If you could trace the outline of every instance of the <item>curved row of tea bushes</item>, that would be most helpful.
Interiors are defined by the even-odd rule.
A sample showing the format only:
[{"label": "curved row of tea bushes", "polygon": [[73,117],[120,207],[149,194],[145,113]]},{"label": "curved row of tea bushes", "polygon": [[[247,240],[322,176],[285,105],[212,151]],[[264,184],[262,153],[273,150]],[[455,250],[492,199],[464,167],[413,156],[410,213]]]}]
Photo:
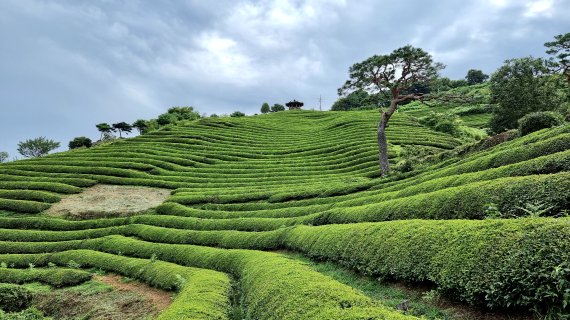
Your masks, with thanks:
[{"label": "curved row of tea bushes", "polygon": [[485,217],[485,210],[491,205],[496,206],[504,217],[522,216],[526,214],[523,209],[528,204],[540,204],[543,208],[550,208],[550,215],[557,214],[570,206],[570,173],[564,173],[503,178],[494,180],[478,182],[421,194],[389,200],[375,204],[353,207],[335,208],[318,215],[313,222],[319,224],[363,222],[409,219],[480,219]]},{"label": "curved row of tea bushes", "polygon": [[70,185],[59,183],[49,182],[39,182],[17,181],[0,181],[0,190],[38,190],[56,192],[54,193],[69,194],[78,193],[82,191],[81,188]]},{"label": "curved row of tea bushes", "polygon": [[60,183],[78,187],[88,187],[92,186],[98,182],[90,179],[78,178],[64,178],[42,177],[23,177],[16,175],[4,174],[0,174],[0,181],[16,181],[37,182]]},{"label": "curved row of tea bushes", "polygon": [[50,203],[54,203],[60,201],[61,197],[56,194],[50,192],[30,190],[0,190],[0,199],[26,200],[36,201]]},{"label": "curved row of tea bushes", "polygon": [[[379,305],[371,299],[350,287],[333,280],[311,269],[303,263],[278,254],[248,250],[232,250],[186,245],[166,244],[147,242],[119,236],[110,236],[103,238],[64,243],[58,249],[58,243],[12,243],[11,246],[20,246],[20,252],[25,252],[28,245],[37,246],[42,244],[47,248],[65,251],[72,249],[87,249],[120,254],[132,257],[148,259],[153,256],[160,260],[187,266],[212,269],[235,275],[240,281],[246,313],[246,319],[324,319],[395,319],[415,319]],[[0,261],[11,263],[18,261],[22,265],[34,261],[38,262],[37,255],[0,255]],[[89,264],[73,255],[62,259],[59,263],[66,263],[71,259],[80,263]],[[101,261],[100,267],[109,268],[115,264],[108,263],[101,259],[94,259],[93,263]],[[55,259],[61,253],[45,255],[46,259]],[[129,264],[125,262],[116,263],[118,269]],[[0,251],[4,249],[2,244]]]},{"label": "curved row of tea bushes", "polygon": [[29,213],[33,214],[38,213],[47,209],[50,207],[50,204],[42,202],[23,200],[0,199],[0,210],[4,210],[12,212],[25,213]]},{"label": "curved row of tea bushes", "polygon": [[365,274],[408,281],[429,281],[435,283],[440,290],[466,302],[485,305],[494,308],[521,307],[527,308],[568,310],[570,286],[570,241],[570,219],[531,218],[527,219],[470,221],[466,220],[436,221],[420,220],[321,226],[317,227],[297,226],[285,235],[285,243],[291,249],[303,252],[315,259],[334,261]]},{"label": "curved row of tea bushes", "polygon": [[[65,265],[72,261],[86,267],[95,267],[114,272],[140,280],[150,285],[166,290],[180,290],[170,306],[159,315],[158,319],[229,319],[230,309],[230,293],[231,285],[229,277],[223,273],[204,269],[185,267],[166,262],[146,259],[131,258],[89,250],[73,250],[50,254],[44,254],[0,255],[0,261],[21,266],[31,263],[39,265],[46,265],[50,262],[61,265]],[[181,277],[186,284],[181,288]]]},{"label": "curved row of tea bushes", "polygon": [[[119,235],[135,237],[144,241],[178,244],[186,244],[237,249],[244,249],[275,250],[281,248],[281,239],[288,228],[283,228],[271,231],[261,232],[247,232],[232,230],[208,231],[185,230],[135,224],[121,226],[71,231],[57,231],[10,229],[0,229],[0,241],[9,241],[3,244],[4,252],[17,253],[19,251],[12,251],[10,242],[56,242],[69,241],[91,239],[112,235]],[[44,252],[47,248],[41,246],[28,246],[25,252],[30,253]]]},{"label": "curved row of tea bushes", "polygon": [[91,273],[81,270],[65,268],[58,268],[40,269],[36,268],[30,269],[22,269],[0,268],[0,283],[8,283],[21,284],[33,282],[41,282],[58,288],[78,285],[91,279]]}]

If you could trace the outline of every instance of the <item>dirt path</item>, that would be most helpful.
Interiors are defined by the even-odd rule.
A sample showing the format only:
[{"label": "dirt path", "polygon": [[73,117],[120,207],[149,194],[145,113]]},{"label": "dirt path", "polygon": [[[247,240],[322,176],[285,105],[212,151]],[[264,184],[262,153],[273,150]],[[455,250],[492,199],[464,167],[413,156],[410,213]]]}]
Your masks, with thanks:
[{"label": "dirt path", "polygon": [[109,274],[110,275],[98,276],[93,277],[97,280],[107,284],[115,288],[120,291],[125,291],[134,292],[140,295],[151,302],[156,308],[159,312],[167,308],[171,304],[172,300],[171,294],[168,292],[145,285],[145,284],[136,281],[128,282],[128,283],[121,281],[122,276]]}]

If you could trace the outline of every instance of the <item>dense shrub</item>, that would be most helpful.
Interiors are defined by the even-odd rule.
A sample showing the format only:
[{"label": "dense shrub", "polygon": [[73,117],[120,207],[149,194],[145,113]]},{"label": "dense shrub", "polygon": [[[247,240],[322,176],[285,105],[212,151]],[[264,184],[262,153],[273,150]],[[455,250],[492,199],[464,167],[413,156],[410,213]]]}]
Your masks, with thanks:
[{"label": "dense shrub", "polygon": [[59,269],[61,268],[53,269],[16,269],[0,268],[0,282],[20,284],[31,282],[40,282],[48,284],[55,287],[64,287],[77,285],[91,279],[91,274],[85,271],[72,269]]},{"label": "dense shrub", "polygon": [[421,119],[421,122],[427,126],[437,131],[453,135],[457,135],[459,132],[459,128],[460,120],[458,116],[454,114],[450,113],[442,113],[430,112],[428,115]]},{"label": "dense shrub", "polygon": [[245,115],[246,114],[240,111],[236,111],[232,113],[231,112],[230,117],[244,117]]},{"label": "dense shrub", "polygon": [[535,112],[526,115],[518,120],[519,126],[519,130],[522,135],[526,135],[532,132],[547,128],[553,127],[562,124],[564,120],[562,116],[555,112]]},{"label": "dense shrub", "polygon": [[285,242],[290,249],[299,250],[316,259],[333,261],[366,274],[384,278],[417,282],[426,281],[435,283],[441,291],[456,299],[493,308],[519,307],[534,308],[539,310],[556,309],[569,311],[570,271],[570,244],[567,240],[570,235],[570,219],[531,219],[467,221],[463,220],[441,221],[416,220],[314,227],[300,226],[294,228],[286,235]]},{"label": "dense shrub", "polygon": [[84,147],[86,148],[90,148],[92,145],[92,140],[86,137],[82,137],[84,136],[80,137],[77,137],[70,141],[68,145],[69,149],[74,149]]},{"label": "dense shrub", "polygon": [[11,284],[0,284],[0,309],[9,312],[15,312],[20,311],[26,308],[31,304],[33,297],[33,293],[29,290],[23,287],[17,285]]}]

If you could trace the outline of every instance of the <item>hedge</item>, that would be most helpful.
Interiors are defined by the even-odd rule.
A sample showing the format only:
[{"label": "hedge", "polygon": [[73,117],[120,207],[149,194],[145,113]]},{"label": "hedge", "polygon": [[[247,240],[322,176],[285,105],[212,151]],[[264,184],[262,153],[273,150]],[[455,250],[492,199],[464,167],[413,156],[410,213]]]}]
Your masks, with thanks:
[{"label": "hedge", "polygon": [[35,214],[48,209],[51,205],[47,203],[41,202],[22,200],[0,199],[0,210],[5,210],[13,212],[26,213],[30,213]]},{"label": "hedge", "polygon": [[0,282],[19,284],[34,282],[41,282],[58,288],[77,285],[82,283],[91,279],[91,275],[89,272],[80,270],[72,269],[53,268],[45,269],[40,269],[36,268],[32,269],[22,269],[0,268]]},{"label": "hedge", "polygon": [[[311,269],[302,262],[290,259],[280,254],[247,250],[232,250],[186,245],[152,243],[119,236],[109,236],[104,238],[80,241],[74,243],[75,248],[89,249],[147,259],[154,256],[161,260],[193,267],[213,269],[234,275],[239,278],[243,296],[243,303],[246,309],[246,319],[364,319],[415,319],[415,317],[406,316],[382,306],[350,287],[342,284]],[[45,255],[30,254],[0,255],[0,261],[24,265],[33,262],[39,265],[52,261],[59,263],[66,263],[71,259],[84,265],[88,264],[75,254],[67,256],[67,252]],[[12,243],[13,247],[20,246],[20,252],[30,245],[39,247],[43,245],[57,250],[58,243]],[[102,268],[110,268],[116,264],[118,269],[129,264],[122,262],[114,264],[101,259],[93,259],[93,263],[100,262]],[[60,250],[68,250],[73,246],[60,245]],[[133,270],[141,270],[138,266]],[[2,245],[0,250],[7,248]]]},{"label": "hedge", "polygon": [[187,284],[183,286],[171,305],[159,315],[158,319],[229,319],[230,308],[229,293],[231,286],[228,276],[219,272],[203,269],[183,267],[175,264],[159,261],[130,258],[88,250],[73,250],[52,254],[0,255],[0,261],[23,265],[30,263],[35,263],[39,265],[45,265],[49,262],[64,265],[72,260],[84,266],[100,268],[104,270],[116,272],[126,276],[138,279],[151,285],[166,290],[177,290],[181,276]]},{"label": "hedge", "polygon": [[314,224],[320,224],[362,222],[408,219],[480,219],[485,217],[485,210],[491,203],[497,206],[500,212],[506,216],[521,216],[526,214],[521,208],[530,203],[541,203],[544,208],[551,207],[550,214],[556,214],[570,207],[570,173],[558,173],[558,174],[503,178],[489,181],[483,181],[421,194],[384,201],[374,204],[355,207],[337,208],[324,212],[316,217],[313,221]]},{"label": "hedge", "polygon": [[491,308],[503,308],[514,307],[535,308],[542,311],[548,309],[569,311],[570,293],[570,219],[529,218],[509,220],[485,220],[481,221],[465,220],[436,221],[416,220],[321,226],[317,227],[297,226],[285,235],[285,243],[289,249],[298,250],[316,259],[333,261],[366,274],[384,278],[416,282],[426,281],[433,282],[442,292],[468,303],[484,305]]}]

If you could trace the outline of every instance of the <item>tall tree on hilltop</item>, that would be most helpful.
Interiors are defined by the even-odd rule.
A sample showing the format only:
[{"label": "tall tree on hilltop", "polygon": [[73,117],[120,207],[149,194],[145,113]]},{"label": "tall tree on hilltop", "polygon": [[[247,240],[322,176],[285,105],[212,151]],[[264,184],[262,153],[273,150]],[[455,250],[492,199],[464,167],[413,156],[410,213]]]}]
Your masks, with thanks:
[{"label": "tall tree on hilltop", "polygon": [[122,132],[129,133],[132,131],[132,126],[129,124],[125,122],[120,122],[112,125],[113,129],[119,132],[120,138],[122,138]]},{"label": "tall tree on hilltop", "polygon": [[45,137],[39,137],[34,139],[28,139],[24,141],[18,143],[18,151],[22,156],[29,157],[33,158],[42,156],[47,154],[51,151],[60,147],[60,143]]},{"label": "tall tree on hilltop", "polygon": [[104,139],[103,138],[103,135],[107,133],[108,134],[115,130],[107,123],[99,123],[101,124],[97,124],[96,127],[101,133],[100,140]]},{"label": "tall tree on hilltop", "polygon": [[530,57],[519,58],[506,60],[504,64],[491,76],[490,83],[491,102],[495,104],[492,117],[489,124],[490,128],[493,132],[498,133],[518,127],[518,120],[527,114],[532,112],[557,110],[563,101],[563,97],[557,94],[558,86],[552,77],[547,62],[543,59]]},{"label": "tall tree on hilltop", "polygon": [[261,107],[260,112],[261,110],[261,113],[265,114],[270,112],[271,110],[271,109],[268,103],[266,102],[264,102]]},{"label": "tall tree on hilltop", "polygon": [[425,94],[418,92],[414,92],[413,88],[419,85],[428,85],[437,78],[438,71],[444,68],[442,64],[434,62],[430,54],[421,49],[408,45],[393,51],[387,55],[375,55],[350,67],[349,72],[349,79],[339,90],[339,95],[344,95],[358,89],[362,89],[372,93],[383,93],[390,102],[388,109],[380,108],[381,115],[377,130],[379,153],[379,163],[382,176],[384,176],[389,172],[388,149],[386,130],[390,119],[401,103],[413,100],[421,100]]},{"label": "tall tree on hilltop", "polygon": [[545,43],[545,45],[548,49],[546,53],[553,56],[551,60],[551,65],[552,71],[562,73],[570,86],[570,32],[565,34],[555,36],[555,41]]},{"label": "tall tree on hilltop", "polygon": [[469,85],[479,84],[485,82],[489,77],[489,76],[485,74],[481,70],[469,69],[465,78],[465,79]]},{"label": "tall tree on hilltop", "polygon": [[147,121],[143,119],[137,119],[132,125],[132,127],[136,128],[139,132],[139,134],[141,134],[145,133],[148,128],[148,121]]}]

